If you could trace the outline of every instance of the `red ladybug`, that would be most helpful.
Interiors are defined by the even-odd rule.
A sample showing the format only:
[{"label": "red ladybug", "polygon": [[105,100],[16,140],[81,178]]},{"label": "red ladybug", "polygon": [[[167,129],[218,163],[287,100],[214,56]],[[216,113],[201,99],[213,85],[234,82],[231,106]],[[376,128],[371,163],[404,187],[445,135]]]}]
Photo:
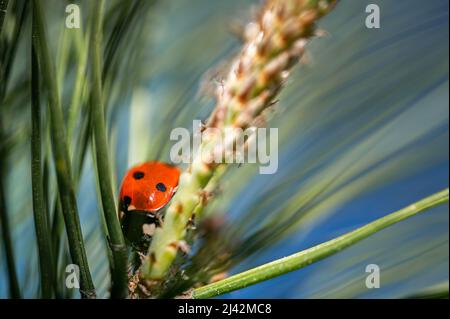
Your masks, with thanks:
[{"label": "red ladybug", "polygon": [[155,161],[151,161],[133,167],[129,169],[122,182],[119,198],[119,217],[125,237],[136,247],[147,246],[149,240],[152,236],[155,228],[159,225],[161,217],[157,212],[167,205],[177,190],[180,173],[179,169],[166,163]]}]

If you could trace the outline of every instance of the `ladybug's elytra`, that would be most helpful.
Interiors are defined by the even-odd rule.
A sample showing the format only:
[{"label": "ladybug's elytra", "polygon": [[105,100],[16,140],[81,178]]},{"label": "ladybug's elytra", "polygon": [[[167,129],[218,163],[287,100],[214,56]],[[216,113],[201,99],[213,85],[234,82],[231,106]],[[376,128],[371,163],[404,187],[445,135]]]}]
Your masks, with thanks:
[{"label": "ladybug's elytra", "polygon": [[155,229],[158,225],[161,217],[157,212],[167,205],[177,190],[180,173],[179,169],[168,164],[156,161],[151,161],[135,166],[128,170],[122,182],[119,198],[119,217],[124,235],[135,247],[139,248],[147,245]]}]

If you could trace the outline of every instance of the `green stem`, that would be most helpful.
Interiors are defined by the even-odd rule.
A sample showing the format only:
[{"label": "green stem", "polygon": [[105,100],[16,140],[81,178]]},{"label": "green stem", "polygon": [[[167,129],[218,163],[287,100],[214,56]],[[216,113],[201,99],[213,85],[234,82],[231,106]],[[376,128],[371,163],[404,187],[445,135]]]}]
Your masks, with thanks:
[{"label": "green stem", "polygon": [[0,36],[3,28],[3,25],[7,10],[9,0],[0,0]]},{"label": "green stem", "polygon": [[35,46],[32,43],[32,79],[31,83],[32,97],[31,109],[32,125],[31,148],[32,160],[31,164],[32,180],[32,187],[34,219],[38,246],[40,267],[42,294],[43,298],[51,298],[53,294],[53,286],[55,282],[55,273],[51,239],[47,213],[45,209],[42,173],[41,140],[40,107],[39,69]]},{"label": "green stem", "polygon": [[68,28],[63,28],[60,37],[58,41],[59,45],[58,44],[56,63],[56,75],[57,79],[58,87],[61,92],[64,92],[64,78],[67,71],[66,68],[67,68],[68,60],[70,56],[71,47],[72,43],[67,32]]},{"label": "green stem", "polygon": [[[75,131],[81,108],[84,102],[84,97],[83,93],[85,89],[87,81],[85,74],[86,70],[86,62],[88,53],[87,42],[86,38],[89,31],[73,29],[73,30],[65,33],[63,37],[64,41],[74,42],[75,52],[74,58],[77,60],[75,83],[73,87],[70,105],[68,109],[67,128],[67,141],[69,148],[69,153],[72,160],[72,168],[74,188],[76,192],[79,187],[79,181],[81,173],[83,160],[85,156],[84,147],[84,143],[80,144],[74,141]],[[55,196],[52,207],[54,212],[52,232],[53,244],[56,254],[55,260],[59,260],[62,237],[64,230],[64,223],[62,215],[59,197]],[[64,76],[58,76],[58,85],[61,85],[64,80]],[[82,128],[79,130],[82,132],[88,131]],[[64,65],[61,61],[58,65]],[[62,253],[67,254],[66,249]],[[64,48],[59,51],[66,51]],[[63,294],[58,292],[59,296]],[[63,45],[63,48],[68,47]],[[58,74],[63,74],[63,71]],[[90,135],[88,132],[86,135]]]},{"label": "green stem", "polygon": [[193,293],[193,298],[197,299],[214,297],[229,292],[250,286],[304,267],[336,253],[360,241],[381,230],[405,219],[449,201],[449,189],[447,188],[400,210],[378,219],[368,224],[348,233],[329,241],[289,256],[263,265],[230,277],[221,281],[214,283],[195,289]]},{"label": "green stem", "polygon": [[[0,144],[0,224],[5,250],[7,269],[8,267],[9,285],[9,290],[11,298],[21,298],[20,288],[17,277],[11,234],[9,225],[10,225],[6,202],[4,185],[7,151],[5,145]],[[11,58],[10,60],[7,54],[5,60],[6,61],[0,61],[0,102],[3,103],[4,99],[10,66]],[[0,37],[2,32],[8,4],[8,0],[0,0]],[[0,117],[0,140],[4,140],[3,114]],[[16,37],[14,37],[12,44],[12,48],[10,52],[14,52]],[[15,36],[18,32],[13,32]],[[5,111],[1,107],[0,110]]]},{"label": "green stem", "polygon": [[[73,35],[72,40],[74,41],[78,59],[77,63],[75,83],[71,99],[68,116],[68,141],[70,144],[73,140],[75,127],[78,119],[83,101],[85,88],[87,82],[85,76],[87,61],[88,54],[87,41],[81,32],[77,32]],[[90,32],[87,28],[86,34]],[[74,150],[71,150],[73,155]]]},{"label": "green stem", "polygon": [[407,295],[401,298],[404,299],[448,299],[449,297],[449,287],[448,282],[444,282],[446,283],[438,284],[438,285],[423,289],[423,290]]},{"label": "green stem", "polygon": [[19,40],[26,18],[28,11],[28,2],[26,1],[22,4],[19,20],[15,23],[13,31],[11,40],[9,43],[9,49],[5,48],[6,53],[4,56],[4,61],[0,62],[0,74],[3,83],[0,86],[1,90],[0,95],[4,99],[7,87],[7,83],[10,77],[11,72],[14,60],[16,56],[16,52],[19,44]]},{"label": "green stem", "polygon": [[80,272],[80,293],[83,298],[96,298],[95,290],[89,270],[78,213],[76,199],[72,180],[71,167],[66,139],[66,133],[56,79],[56,72],[47,45],[48,41],[45,29],[45,16],[39,0],[33,0],[33,27],[37,30],[33,35],[33,40],[39,54],[39,61],[41,62],[43,79],[46,85],[49,101],[51,133],[54,160],[56,169],[57,181],[69,244],[69,248],[71,256],[73,262],[78,265]]},{"label": "green stem", "polygon": [[110,244],[112,251],[114,263],[112,278],[113,283],[111,294],[112,298],[122,298],[126,297],[127,291],[127,251],[121,228],[116,213],[116,206],[113,191],[107,141],[104,108],[102,97],[102,71],[101,54],[102,32],[103,0],[97,0],[95,4],[94,12],[92,18],[92,30],[90,46],[92,63],[92,84],[91,101],[94,137],[95,143],[97,170],[102,202],[103,210],[110,238]]},{"label": "green stem", "polygon": [[10,230],[9,225],[9,217],[7,213],[6,206],[6,202],[4,194],[4,189],[3,185],[4,175],[3,169],[4,165],[3,151],[0,149],[0,223],[1,229],[3,236],[3,240],[5,249],[6,259],[9,277],[9,286],[10,296],[15,299],[21,298],[20,288],[18,283],[15,263]]}]

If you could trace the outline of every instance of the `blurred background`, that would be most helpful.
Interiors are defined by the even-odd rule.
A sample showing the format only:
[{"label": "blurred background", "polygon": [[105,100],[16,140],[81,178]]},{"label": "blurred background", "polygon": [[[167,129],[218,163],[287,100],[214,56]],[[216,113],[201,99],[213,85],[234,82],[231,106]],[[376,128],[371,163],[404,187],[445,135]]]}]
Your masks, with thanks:
[{"label": "blurred background", "polygon": [[[449,4],[447,0],[341,1],[333,11],[318,23],[328,33],[325,37],[313,39],[307,47],[307,57],[295,69],[281,95],[273,118],[267,126],[279,128],[279,169],[275,175],[260,175],[256,164],[232,165],[220,183],[220,191],[205,213],[209,217],[223,217],[222,237],[238,239],[229,257],[230,273],[236,273],[296,252],[336,237],[447,187],[449,170],[448,39]],[[260,1],[227,0],[107,1],[104,30],[105,91],[112,164],[117,194],[122,176],[130,166],[146,160],[169,161],[170,131],[177,126],[192,129],[192,119],[206,119],[214,105],[214,97],[209,93],[221,80],[231,58],[240,50],[242,27],[252,16]],[[445,204],[388,228],[333,256],[295,272],[228,294],[225,298],[402,298],[443,291],[448,295],[449,265],[449,208]],[[75,175],[79,172],[77,199],[90,268],[99,297],[107,297],[110,282],[108,258],[90,139],[84,135],[87,119],[86,94],[81,93],[75,120],[70,122],[72,95],[77,83],[77,73],[85,52],[90,8],[89,1],[78,1],[83,19],[80,30],[64,28],[65,6],[70,2],[47,0],[45,4],[51,51],[57,66],[63,106],[72,130],[71,150]],[[39,297],[39,267],[31,198],[29,85],[30,69],[30,17],[27,13],[18,39],[11,74],[2,108],[2,120],[6,138],[2,142],[7,149],[4,189],[18,279],[24,298]],[[26,1],[11,1],[14,13],[5,20],[4,33],[11,39]],[[381,29],[365,28],[366,6],[374,2],[381,8]],[[0,298],[8,298],[8,275],[3,243],[0,247]],[[381,271],[381,286],[377,289],[366,289],[367,264],[377,264]],[[60,277],[64,278],[64,268],[68,261],[64,230],[58,242]],[[48,190],[56,189],[55,178],[50,164],[48,168]],[[58,233],[58,219],[50,203],[53,232]],[[60,280],[63,296],[79,298],[77,293],[64,290],[64,279]],[[90,84],[83,83],[80,92]]]}]

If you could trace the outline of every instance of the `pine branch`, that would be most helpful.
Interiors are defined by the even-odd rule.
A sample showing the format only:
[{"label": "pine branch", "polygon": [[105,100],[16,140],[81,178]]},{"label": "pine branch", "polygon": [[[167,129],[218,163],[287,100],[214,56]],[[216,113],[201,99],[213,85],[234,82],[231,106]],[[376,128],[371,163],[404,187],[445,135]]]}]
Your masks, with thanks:
[{"label": "pine branch", "polygon": [[106,220],[114,262],[112,278],[112,287],[111,296],[114,298],[126,298],[127,290],[127,250],[120,225],[117,217],[116,208],[113,192],[107,141],[104,110],[104,105],[102,95],[102,69],[101,54],[102,32],[103,0],[96,1],[93,15],[91,40],[90,45],[92,64],[92,86],[91,99],[92,115],[93,119],[92,123],[93,127],[96,153],[96,164],[104,215]]},{"label": "pine branch", "polygon": [[95,298],[96,294],[89,269],[78,212],[71,171],[71,166],[67,144],[66,133],[56,77],[55,68],[49,52],[47,36],[45,28],[45,15],[39,0],[33,0],[33,27],[35,31],[33,34],[33,41],[37,49],[38,55],[42,68],[42,75],[49,99],[51,135],[53,151],[53,155],[56,169],[57,181],[65,224],[69,243],[69,248],[72,260],[80,268],[80,293],[83,298]]},{"label": "pine branch", "polygon": [[341,236],[321,244],[292,255],[277,260],[208,285],[195,289],[193,293],[193,298],[198,299],[215,297],[225,293],[244,288],[307,266],[323,259],[351,246],[385,228],[439,205],[448,202],[449,198],[449,188],[444,190],[423,199],[400,210],[378,219],[368,224]]},{"label": "pine branch", "polygon": [[45,206],[42,173],[41,138],[41,119],[39,68],[36,49],[32,42],[32,55],[31,59],[32,73],[31,89],[32,93],[31,113],[32,121],[31,152],[32,191],[34,219],[38,247],[40,268],[41,280],[42,297],[47,299],[53,297],[53,287],[56,287],[56,278],[52,248],[51,236],[48,219],[48,215],[46,211]]},{"label": "pine branch", "polygon": [[[233,62],[226,81],[218,88],[217,104],[207,124],[208,127],[218,128],[218,134],[212,134],[202,139],[201,151],[193,160],[191,165],[180,177],[179,189],[166,213],[163,227],[157,229],[142,269],[141,275],[144,279],[159,280],[163,278],[175,257],[186,234],[187,225],[195,210],[201,212],[206,202],[202,200],[203,191],[213,177],[225,164],[216,163],[212,160],[233,153],[234,142],[242,137],[242,131],[264,118],[264,111],[273,105],[274,98],[278,95],[292,68],[303,54],[305,45],[308,39],[315,35],[315,22],[333,8],[337,0],[269,0],[263,7],[258,20],[247,25],[245,32],[245,43],[243,49]],[[243,130],[233,130],[234,135],[225,143],[218,143],[224,130],[238,127]]]}]

